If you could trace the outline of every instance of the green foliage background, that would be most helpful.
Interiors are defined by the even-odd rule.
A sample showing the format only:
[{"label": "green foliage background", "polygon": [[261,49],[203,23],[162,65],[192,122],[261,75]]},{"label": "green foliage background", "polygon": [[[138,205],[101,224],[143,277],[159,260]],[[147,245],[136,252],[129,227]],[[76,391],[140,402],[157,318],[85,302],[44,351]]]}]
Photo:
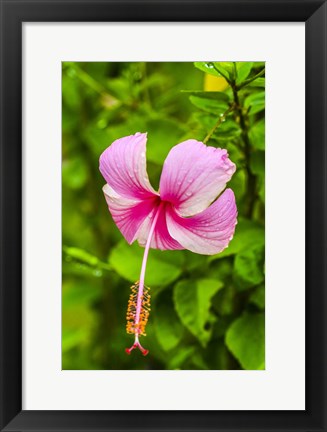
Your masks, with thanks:
[{"label": "green foliage background", "polygon": [[[62,63],[62,135],[63,141],[62,189],[63,235],[62,338],[62,369],[264,369],[265,350],[264,325],[265,292],[264,285],[264,156],[265,138],[264,124],[265,90],[264,63],[200,63]],[[136,350],[129,356],[123,351],[133,343],[133,337],[125,332],[125,316],[130,287],[139,278],[143,249],[136,243],[130,247],[112,221],[102,191],[104,181],[98,170],[99,156],[115,139],[138,132],[148,131],[147,153],[148,173],[154,187],[158,187],[162,164],[171,147],[190,137],[203,141],[206,136],[208,145],[225,148],[238,169],[228,185],[235,192],[239,214],[235,235],[228,248],[219,255],[203,256],[186,251],[150,251],[145,282],[151,287],[152,307],[146,337],[141,338],[142,344],[151,351],[145,358]]]}]

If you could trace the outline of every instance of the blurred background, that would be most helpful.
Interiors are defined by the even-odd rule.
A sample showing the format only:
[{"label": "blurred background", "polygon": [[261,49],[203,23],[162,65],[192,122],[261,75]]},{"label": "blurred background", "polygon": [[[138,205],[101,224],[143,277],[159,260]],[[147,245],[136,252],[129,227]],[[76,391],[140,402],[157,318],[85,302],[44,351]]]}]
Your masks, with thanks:
[{"label": "blurred background", "polygon": [[[265,369],[265,352],[264,224],[265,122],[264,118],[265,98],[264,63],[239,62],[159,63],[77,63],[63,62],[62,67],[62,241],[63,246],[62,283],[62,369]],[[136,350],[129,357],[124,350],[133,343],[133,336],[125,333],[125,316],[131,285],[138,280],[144,250],[136,243],[129,246],[111,219],[102,191],[104,181],[98,169],[99,156],[115,139],[138,132],[148,132],[147,153],[147,168],[152,185],[157,189],[164,159],[172,147],[185,139],[193,138],[203,141],[219,120],[219,125],[206,144],[227,149],[238,169],[228,185],[235,193],[239,215],[234,238],[221,254],[210,256],[197,255],[187,251],[164,251],[150,250],[145,283],[150,287],[152,304],[146,337],[141,337],[141,344],[151,352],[145,358]],[[228,115],[220,117],[230,108]]]}]

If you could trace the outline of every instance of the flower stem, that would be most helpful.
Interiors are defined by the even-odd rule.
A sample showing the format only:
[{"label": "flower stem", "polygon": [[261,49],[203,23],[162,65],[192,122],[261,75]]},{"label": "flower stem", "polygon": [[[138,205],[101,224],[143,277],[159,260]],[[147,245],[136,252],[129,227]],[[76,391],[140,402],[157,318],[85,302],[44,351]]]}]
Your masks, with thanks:
[{"label": "flower stem", "polygon": [[235,104],[233,103],[224,113],[220,115],[216,123],[213,127],[209,132],[205,138],[204,137],[203,143],[206,144],[209,140],[218,127],[225,121],[225,119],[230,112],[235,108]]},{"label": "flower stem", "polygon": [[[147,240],[144,252],[141,269],[140,276],[138,292],[137,297],[135,317],[135,328],[139,324],[143,298],[145,275],[146,267],[148,255],[152,239],[157,221],[160,214],[163,203],[160,204],[156,212],[150,228],[149,234]],[[139,341],[139,333],[136,331],[135,336],[134,344],[128,349],[125,350],[129,355],[134,348],[139,348],[143,355],[147,355],[149,350],[144,349],[141,345]]]}]

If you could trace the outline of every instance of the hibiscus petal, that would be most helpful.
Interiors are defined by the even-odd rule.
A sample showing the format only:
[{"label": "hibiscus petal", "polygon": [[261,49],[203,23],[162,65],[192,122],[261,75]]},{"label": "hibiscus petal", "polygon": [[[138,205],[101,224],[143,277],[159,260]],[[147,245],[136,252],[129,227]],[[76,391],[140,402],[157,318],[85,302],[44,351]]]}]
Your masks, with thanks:
[{"label": "hibiscus petal", "polygon": [[237,221],[237,211],[234,194],[231,189],[227,189],[212,205],[201,213],[189,218],[185,218],[178,215],[172,206],[167,213],[167,222],[168,230],[172,237],[178,241],[183,247],[193,252],[206,255],[212,255],[220,252],[227,247],[234,234],[235,228]]},{"label": "hibiscus petal", "polygon": [[212,201],[223,191],[236,169],[235,164],[229,160],[227,151],[223,149],[206,146],[201,142],[194,140],[188,140],[179,144],[171,149],[165,161],[160,181],[160,195],[163,200],[171,202],[182,216],[190,216],[199,213],[209,206]]},{"label": "hibiscus petal", "polygon": [[121,196],[132,199],[143,199],[158,195],[152,187],[150,183],[146,169],[146,149],[147,133],[137,133],[134,135],[124,137],[113,142],[100,156],[99,167],[101,173],[110,187]]},{"label": "hibiscus petal", "polygon": [[[171,236],[167,229],[166,214],[166,205],[161,210],[158,218],[156,224],[151,242],[150,247],[154,249],[167,250],[181,250],[185,248],[173,238]],[[157,209],[153,209],[153,210],[148,216],[143,223],[141,228],[138,233],[137,238],[138,241],[141,246],[145,246],[148,238],[153,218]]]},{"label": "hibiscus petal", "polygon": [[115,223],[129,244],[134,242],[143,223],[147,218],[159,204],[159,199],[156,197],[151,197],[143,200],[126,198],[115,192],[108,184],[103,187],[103,191],[111,214]]}]

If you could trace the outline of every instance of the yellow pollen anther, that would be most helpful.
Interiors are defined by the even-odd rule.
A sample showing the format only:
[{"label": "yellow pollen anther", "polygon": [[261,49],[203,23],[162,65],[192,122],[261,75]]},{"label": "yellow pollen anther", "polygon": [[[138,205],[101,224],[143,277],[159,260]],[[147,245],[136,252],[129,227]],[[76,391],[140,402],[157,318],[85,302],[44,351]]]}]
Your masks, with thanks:
[{"label": "yellow pollen anther", "polygon": [[139,316],[138,322],[136,322],[136,315],[137,297],[139,286],[139,282],[137,282],[131,286],[131,292],[128,303],[126,318],[127,322],[126,326],[126,330],[128,334],[134,334],[146,336],[145,329],[148,319],[150,311],[150,294],[149,292],[150,288],[144,286],[141,308]]}]

